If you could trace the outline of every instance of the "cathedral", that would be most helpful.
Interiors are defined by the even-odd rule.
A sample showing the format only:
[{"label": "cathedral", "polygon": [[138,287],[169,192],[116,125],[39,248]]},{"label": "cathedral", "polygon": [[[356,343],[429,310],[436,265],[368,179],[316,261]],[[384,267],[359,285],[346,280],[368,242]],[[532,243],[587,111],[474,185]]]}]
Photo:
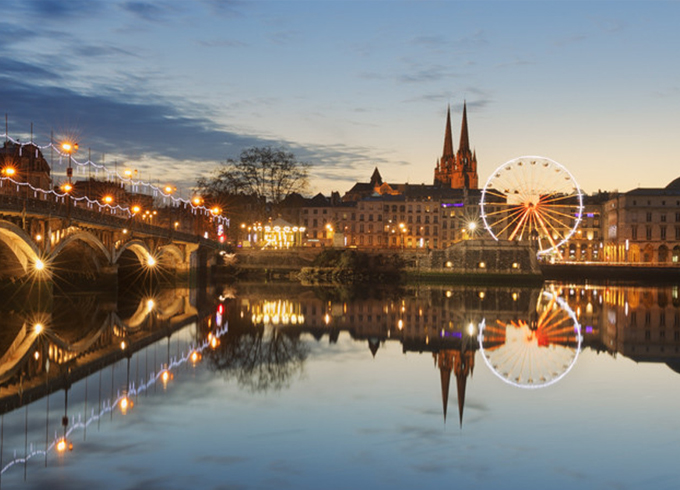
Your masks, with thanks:
[{"label": "cathedral", "polygon": [[451,126],[450,107],[448,108],[445,135],[444,147],[442,156],[437,162],[434,173],[434,184],[442,187],[456,189],[478,189],[478,184],[477,163],[476,152],[472,152],[469,145],[468,128],[466,110],[466,104],[464,103],[459,147],[457,152],[454,152],[453,141]]}]

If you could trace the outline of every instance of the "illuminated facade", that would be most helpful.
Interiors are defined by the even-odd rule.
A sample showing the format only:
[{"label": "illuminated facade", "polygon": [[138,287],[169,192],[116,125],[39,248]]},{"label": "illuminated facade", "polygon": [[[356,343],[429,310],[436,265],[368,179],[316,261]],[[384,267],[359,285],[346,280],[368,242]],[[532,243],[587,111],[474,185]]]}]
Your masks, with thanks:
[{"label": "illuminated facade", "polygon": [[604,204],[605,228],[604,255],[603,260],[610,262],[676,265],[680,265],[680,177],[663,188],[638,188],[628,192],[614,195]]}]

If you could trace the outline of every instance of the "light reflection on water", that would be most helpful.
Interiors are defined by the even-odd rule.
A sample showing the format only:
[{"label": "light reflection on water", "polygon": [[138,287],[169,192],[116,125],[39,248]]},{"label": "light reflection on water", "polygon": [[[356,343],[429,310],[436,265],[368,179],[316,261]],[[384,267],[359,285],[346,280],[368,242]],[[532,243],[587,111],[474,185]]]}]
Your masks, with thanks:
[{"label": "light reflection on water", "polygon": [[[216,487],[277,488],[411,487],[453,484],[484,488],[514,488],[523,485],[563,488],[639,487],[674,488],[677,476],[673,455],[680,445],[676,436],[680,424],[675,415],[680,399],[680,378],[677,374],[680,321],[677,288],[569,287],[555,284],[544,291],[518,288],[432,288],[354,296],[345,292],[290,288],[283,291],[243,287],[211,320],[229,326],[216,347],[204,350],[200,362],[179,365],[166,389],[139,393],[125,378],[146,379],[145,371],[156,372],[169,359],[187,357],[200,338],[209,343],[207,324],[193,324],[72,385],[67,400],[74,451],[17,464],[3,474],[2,486],[36,488],[55,478],[64,483],[122,488],[145,484],[152,488]],[[481,333],[469,327],[491,322],[522,333],[514,336],[531,346],[578,354],[558,383],[532,392],[501,382],[481,358]],[[3,465],[16,453],[18,459],[45,446],[47,424],[51,439],[63,413],[64,396],[57,393],[49,398],[50,422],[46,424],[47,400],[43,399],[3,415]],[[128,385],[133,406],[125,415],[112,411],[85,432],[85,421],[97,406],[98,391],[116,395],[102,407],[116,406]],[[533,325],[542,312],[572,337],[561,340]],[[578,321],[565,326],[566,318],[555,316],[564,307],[544,303],[550,295],[562,299]],[[582,339],[576,336],[575,323],[582,325]]]}]

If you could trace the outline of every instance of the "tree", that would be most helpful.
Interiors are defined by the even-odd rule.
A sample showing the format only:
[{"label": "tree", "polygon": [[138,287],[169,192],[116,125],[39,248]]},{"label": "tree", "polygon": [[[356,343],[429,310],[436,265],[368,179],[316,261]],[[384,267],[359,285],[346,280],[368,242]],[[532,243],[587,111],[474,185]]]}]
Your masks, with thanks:
[{"label": "tree", "polygon": [[217,198],[221,196],[251,196],[274,206],[278,205],[289,193],[304,191],[308,184],[308,164],[297,160],[293,153],[287,151],[282,148],[262,147],[252,147],[242,151],[238,160],[227,159],[211,178],[200,178],[197,183],[198,190],[202,195]]}]

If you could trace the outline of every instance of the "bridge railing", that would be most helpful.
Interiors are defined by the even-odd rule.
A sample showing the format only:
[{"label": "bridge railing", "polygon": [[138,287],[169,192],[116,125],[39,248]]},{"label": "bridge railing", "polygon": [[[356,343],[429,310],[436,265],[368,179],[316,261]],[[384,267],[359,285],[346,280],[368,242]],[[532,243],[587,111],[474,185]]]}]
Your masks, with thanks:
[{"label": "bridge railing", "polygon": [[177,230],[170,226],[160,226],[141,221],[138,217],[118,215],[106,208],[101,210],[89,209],[81,204],[73,201],[69,201],[68,197],[57,197],[53,200],[33,198],[0,193],[0,209],[15,214],[22,214],[41,217],[67,219],[91,226],[113,228],[121,230],[126,229],[132,232],[138,232],[157,237],[186,242],[199,243],[206,246],[215,247],[217,243],[200,235]]}]

